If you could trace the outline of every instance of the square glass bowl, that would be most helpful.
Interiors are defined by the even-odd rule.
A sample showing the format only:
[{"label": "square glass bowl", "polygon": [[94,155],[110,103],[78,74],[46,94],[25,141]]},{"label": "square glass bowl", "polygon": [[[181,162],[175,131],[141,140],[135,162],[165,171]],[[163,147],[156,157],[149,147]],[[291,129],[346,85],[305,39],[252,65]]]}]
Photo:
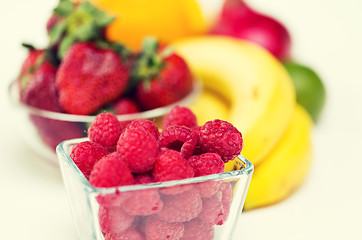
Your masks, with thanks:
[{"label": "square glass bowl", "polygon": [[[33,107],[32,107],[20,101],[19,91],[17,82],[14,81],[10,83],[8,91],[10,102],[13,108],[13,118],[16,123],[20,137],[37,153],[43,158],[50,161],[49,162],[57,164],[57,158],[55,153],[56,147],[59,143],[65,140],[86,137],[87,135],[87,128],[95,118],[95,115],[78,115],[49,111]],[[202,89],[201,81],[196,79],[195,79],[192,91],[182,99],[172,104],[162,107],[138,113],[131,114],[117,115],[119,121],[129,121],[137,119],[148,119],[154,121],[160,126],[163,116],[165,115],[176,105],[188,106],[196,100]]]},{"label": "square glass bowl", "polygon": [[241,214],[252,175],[254,169],[252,163],[241,155],[238,156],[240,169],[223,173],[174,181],[161,182],[109,188],[98,188],[91,186],[87,180],[69,156],[73,146],[80,142],[88,140],[86,138],[65,141],[59,144],[56,149],[63,179],[79,239],[84,240],[99,240],[122,239],[122,234],[127,235],[133,239],[146,240],[145,234],[154,237],[146,239],[168,239],[195,240],[197,235],[201,235],[203,240],[225,240],[230,239],[236,226],[237,221]]}]

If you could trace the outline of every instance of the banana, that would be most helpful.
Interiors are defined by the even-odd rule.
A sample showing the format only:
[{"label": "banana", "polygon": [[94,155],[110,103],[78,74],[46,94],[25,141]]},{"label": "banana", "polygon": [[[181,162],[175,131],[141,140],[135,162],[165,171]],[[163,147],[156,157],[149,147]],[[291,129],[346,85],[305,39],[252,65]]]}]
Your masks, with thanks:
[{"label": "banana", "polygon": [[203,124],[211,119],[223,119],[227,121],[229,117],[229,112],[227,103],[224,101],[219,96],[212,92],[207,89],[203,89],[203,90],[197,100],[188,106],[193,112],[197,114],[197,117],[198,125],[203,125]]},{"label": "banana", "polygon": [[256,166],[254,172],[246,198],[244,209],[248,210],[272,204],[281,201],[291,194],[303,181],[307,174],[311,164],[312,154],[311,131],[312,125],[312,121],[310,117],[303,107],[296,105],[292,119],[285,133],[278,143],[260,165]]},{"label": "banana", "polygon": [[229,121],[242,132],[244,140],[244,147],[243,154],[255,165],[259,164],[275,145],[286,129],[291,118],[295,102],[295,91],[290,77],[279,61],[264,49],[250,42],[222,36],[200,36],[182,39],[171,44],[176,52],[186,59],[194,74],[202,80],[204,87],[218,94],[224,98],[229,106]]}]

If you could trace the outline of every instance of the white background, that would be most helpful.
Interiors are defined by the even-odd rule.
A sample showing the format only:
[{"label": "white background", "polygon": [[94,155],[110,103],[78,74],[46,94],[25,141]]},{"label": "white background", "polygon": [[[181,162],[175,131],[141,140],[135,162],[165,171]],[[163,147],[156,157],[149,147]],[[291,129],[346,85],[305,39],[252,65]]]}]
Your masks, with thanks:
[{"label": "white background", "polygon": [[[361,153],[362,139],[362,59],[362,0],[272,0],[249,0],[252,6],[281,20],[290,30],[293,40],[292,56],[299,61],[313,67],[322,77],[327,88],[327,102],[321,120],[313,132],[314,156],[311,170],[306,181],[296,193],[283,202],[273,206],[243,213],[235,239],[252,240],[276,239],[280,240],[317,239],[362,239],[361,225],[362,221],[362,158]],[[0,132],[0,184],[1,189],[0,206],[0,239],[73,240],[77,239],[60,174],[59,169],[45,162],[18,138],[7,94],[7,85],[16,76],[26,52],[20,46],[21,41],[27,41],[43,47],[46,41],[45,24],[51,10],[56,5],[56,0],[33,0],[1,1],[0,14],[1,33],[0,44],[0,109],[1,113]]]}]

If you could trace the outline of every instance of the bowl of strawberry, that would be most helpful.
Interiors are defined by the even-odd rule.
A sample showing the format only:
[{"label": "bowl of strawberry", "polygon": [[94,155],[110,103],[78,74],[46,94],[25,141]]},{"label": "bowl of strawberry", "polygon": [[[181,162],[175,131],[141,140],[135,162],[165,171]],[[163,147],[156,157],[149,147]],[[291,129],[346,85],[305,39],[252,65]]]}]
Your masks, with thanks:
[{"label": "bowl of strawberry", "polygon": [[21,67],[16,80],[11,83],[9,89],[10,98],[16,111],[20,133],[35,150],[56,163],[55,148],[62,141],[86,136],[86,130],[97,114],[101,112],[113,112],[124,125],[135,119],[148,119],[160,122],[163,116],[175,105],[187,105],[194,101],[201,88],[199,82],[195,80],[186,62],[168,46],[151,37],[145,38],[144,43],[139,50],[131,50],[122,44],[109,41],[104,35],[105,28],[115,19],[86,1],[76,3],[66,0],[55,7],[46,27],[48,36],[48,45],[42,48],[35,47],[30,44],[23,44],[27,49],[28,53]]},{"label": "bowl of strawberry", "polygon": [[[162,131],[158,128],[154,122],[143,119],[131,121],[126,127],[111,113],[99,113],[87,129],[88,137],[64,141],[57,146],[57,153],[63,179],[74,218],[74,222],[80,239],[115,240],[119,239],[154,240],[217,240],[230,239],[243,208],[244,202],[253,171],[253,165],[241,155],[243,144],[242,134],[230,123],[217,119],[208,122],[198,127],[196,117],[188,107],[176,106],[162,119]],[[237,159],[238,165],[234,171],[225,172],[225,163]]]}]

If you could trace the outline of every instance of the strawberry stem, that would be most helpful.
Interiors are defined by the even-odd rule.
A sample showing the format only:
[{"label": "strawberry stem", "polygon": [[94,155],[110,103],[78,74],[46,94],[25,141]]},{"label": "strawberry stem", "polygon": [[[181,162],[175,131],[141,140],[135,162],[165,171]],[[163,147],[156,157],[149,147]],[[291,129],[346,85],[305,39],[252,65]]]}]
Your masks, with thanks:
[{"label": "strawberry stem", "polygon": [[32,44],[26,43],[22,43],[21,45],[29,50],[29,51],[36,50],[36,49]]},{"label": "strawberry stem", "polygon": [[164,59],[169,56],[174,51],[169,47],[164,48],[160,51],[159,41],[153,37],[146,37],[144,40],[141,53],[136,57],[132,67],[130,82],[128,88],[127,92],[131,91],[140,83],[142,83],[145,89],[150,89],[150,85],[151,81],[155,78],[159,78],[160,73],[162,69],[166,66]]},{"label": "strawberry stem", "polygon": [[161,70],[164,66],[164,63],[162,55],[158,54],[159,46],[157,39],[152,37],[147,37],[144,41],[142,51],[136,59],[131,76],[137,82],[143,81],[145,83],[149,81],[153,78],[158,76]]},{"label": "strawberry stem", "polygon": [[94,43],[99,47],[105,49],[111,49],[117,53],[121,56],[123,61],[126,62],[127,62],[132,54],[133,54],[128,48],[121,44],[114,42],[110,42],[102,40],[98,40]]},{"label": "strawberry stem", "polygon": [[61,60],[70,46],[79,41],[90,41],[103,40],[103,29],[111,23],[114,19],[114,17],[110,17],[104,12],[100,10],[87,1],[84,1],[78,4],[74,4],[69,0],[61,0],[58,5],[53,11],[53,14],[59,19],[49,31],[49,38],[50,36],[49,47],[51,48],[56,46],[57,50],[57,55]]}]

